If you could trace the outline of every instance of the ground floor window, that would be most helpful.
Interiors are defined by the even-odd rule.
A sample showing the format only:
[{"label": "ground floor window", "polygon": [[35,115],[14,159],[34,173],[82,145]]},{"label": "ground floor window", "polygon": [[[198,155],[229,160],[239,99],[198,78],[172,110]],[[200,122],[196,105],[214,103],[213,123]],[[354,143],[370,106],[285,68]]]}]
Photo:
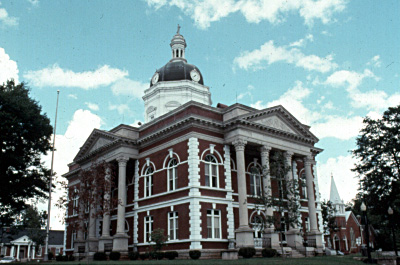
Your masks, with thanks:
[{"label": "ground floor window", "polygon": [[174,211],[175,212],[169,212],[168,215],[168,232],[169,240],[174,240],[178,239],[178,212]]},{"label": "ground floor window", "polygon": [[220,239],[221,237],[221,215],[219,210],[207,210],[207,228],[208,238],[213,238]]},{"label": "ground floor window", "polygon": [[144,221],[145,221],[144,238],[144,242],[151,242],[151,234],[153,231],[153,216],[146,216]]}]

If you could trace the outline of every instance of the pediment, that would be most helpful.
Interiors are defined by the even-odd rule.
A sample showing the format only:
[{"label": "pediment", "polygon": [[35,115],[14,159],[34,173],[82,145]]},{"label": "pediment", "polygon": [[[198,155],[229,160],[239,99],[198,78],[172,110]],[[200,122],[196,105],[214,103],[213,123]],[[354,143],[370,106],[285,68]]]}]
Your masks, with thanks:
[{"label": "pediment", "polygon": [[74,159],[74,161],[103,147],[115,141],[118,137],[114,135],[110,135],[110,133],[106,132],[96,129],[94,129],[91,134],[87,139]]},{"label": "pediment", "polygon": [[11,242],[12,244],[19,243],[27,243],[31,241],[31,239],[26,235],[24,236],[23,236],[12,241]]},{"label": "pediment", "polygon": [[104,138],[105,137],[99,137],[94,143],[89,150],[88,153],[92,152],[112,142],[112,140]]},{"label": "pediment", "polygon": [[253,121],[253,122],[270,127],[280,130],[290,133],[295,134],[299,134],[294,130],[279,117],[275,115],[272,116],[266,117],[260,119],[254,120]]}]

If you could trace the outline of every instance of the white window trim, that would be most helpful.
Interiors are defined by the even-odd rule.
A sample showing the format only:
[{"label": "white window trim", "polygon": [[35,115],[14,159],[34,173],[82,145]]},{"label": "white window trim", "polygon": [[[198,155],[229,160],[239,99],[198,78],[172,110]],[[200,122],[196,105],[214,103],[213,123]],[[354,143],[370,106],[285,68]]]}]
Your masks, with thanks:
[{"label": "white window trim", "polygon": [[78,215],[79,205],[79,198],[78,191],[79,193],[78,189],[75,188],[74,191],[74,197],[72,199],[73,203],[72,208],[72,216],[76,216]]},{"label": "white window trim", "polygon": [[[178,233],[179,225],[178,220],[179,216],[177,211],[173,211],[173,212],[168,212],[168,236],[169,240],[178,240]],[[171,223],[172,221],[173,229],[173,233],[171,236],[171,231],[170,226],[171,228]],[[172,217],[169,215],[172,213]]]},{"label": "white window trim", "polygon": [[[147,241],[147,235],[149,232],[149,240],[151,240],[151,234],[153,231],[153,216],[149,215],[144,217],[144,243],[149,242],[151,241]],[[149,231],[147,231],[147,224],[149,224]]]},{"label": "white window trim", "polygon": [[[251,193],[251,195],[256,196],[260,196],[262,191],[261,190],[262,185],[262,181],[260,172],[258,168],[254,167],[256,171],[257,169],[258,171],[258,173],[254,172],[250,172],[249,175],[250,173],[250,188],[252,188]],[[259,180],[259,184],[257,187],[257,180]],[[251,185],[252,182],[253,184],[254,185]]]},{"label": "white window trim", "polygon": [[[205,185],[208,187],[217,188],[219,188],[219,164],[217,159],[214,155],[208,154],[207,154],[204,159],[205,168],[206,167],[208,167],[209,176],[208,177],[209,185]],[[212,186],[212,177],[213,179],[212,170],[212,166],[215,165],[216,169],[216,187]],[[206,160],[208,156],[212,157],[215,161],[216,162],[206,161]]]},{"label": "white window trim", "polygon": [[[153,177],[154,171],[152,167],[151,166],[146,169],[144,179],[144,187],[145,185],[144,193],[144,197],[149,197],[153,195],[152,193],[153,183]],[[152,170],[151,171],[151,172],[148,171]]]},{"label": "white window trim", "polygon": [[[167,185],[168,191],[172,191],[177,189],[178,188],[177,184],[178,178],[177,169],[178,163],[177,159],[173,158],[168,163],[167,171],[168,179],[168,183]],[[170,186],[170,182],[172,181],[172,185],[173,187],[171,190]],[[175,160],[175,164],[174,165],[170,165],[174,162]],[[171,173],[172,171],[172,175],[171,177]]]},{"label": "white window trim", "polygon": [[[222,239],[222,235],[221,220],[221,211],[219,210],[213,209],[209,209],[206,211],[210,210],[211,212],[211,214],[208,214],[207,212],[207,217],[211,217],[211,237],[207,237],[213,239]],[[218,217],[219,225],[219,237],[216,237],[215,234],[215,228],[216,230],[215,223],[215,217]],[[215,216],[214,211],[218,211],[219,213],[217,216],[216,214]],[[208,229],[208,222],[207,224],[207,231]],[[208,235],[208,232],[207,233]]]}]

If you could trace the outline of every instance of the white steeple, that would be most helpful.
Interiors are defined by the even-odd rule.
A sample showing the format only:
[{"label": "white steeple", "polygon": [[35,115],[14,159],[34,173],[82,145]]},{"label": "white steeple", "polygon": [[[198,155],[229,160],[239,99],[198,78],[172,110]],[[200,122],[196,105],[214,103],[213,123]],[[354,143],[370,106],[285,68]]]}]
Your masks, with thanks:
[{"label": "white steeple", "polygon": [[345,206],[343,201],[340,196],[334,180],[333,175],[331,175],[331,183],[330,196],[330,200],[332,204],[335,208],[335,214],[338,215],[345,215]]}]

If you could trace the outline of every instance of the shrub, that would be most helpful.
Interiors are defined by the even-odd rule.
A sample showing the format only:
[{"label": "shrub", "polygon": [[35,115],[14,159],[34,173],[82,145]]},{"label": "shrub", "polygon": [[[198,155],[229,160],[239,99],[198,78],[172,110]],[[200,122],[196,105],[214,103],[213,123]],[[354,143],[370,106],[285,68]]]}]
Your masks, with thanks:
[{"label": "shrub", "polygon": [[69,257],[66,255],[61,257],[64,259],[61,261],[65,261],[65,262],[69,261]]},{"label": "shrub", "polygon": [[139,255],[140,259],[143,260],[150,258],[149,257],[149,253],[147,252],[145,253],[143,253]]},{"label": "shrub", "polygon": [[254,256],[256,252],[255,248],[251,247],[242,247],[244,248],[240,248],[238,253],[239,255],[244,257],[245,258],[250,258]]},{"label": "shrub", "polygon": [[102,261],[107,260],[107,256],[105,252],[96,252],[93,257],[94,260],[97,261]]},{"label": "shrub", "polygon": [[153,259],[161,260],[163,259],[165,255],[164,252],[152,252],[152,255],[151,255]]},{"label": "shrub", "polygon": [[192,259],[196,260],[200,258],[201,256],[201,252],[198,250],[191,250],[190,252],[189,250],[189,255],[191,258]]},{"label": "shrub", "polygon": [[130,260],[137,260],[139,257],[139,253],[137,252],[132,252],[132,251],[128,253],[128,256]]},{"label": "shrub", "polygon": [[115,260],[113,261],[119,260],[121,255],[120,256],[120,252],[113,252],[115,251],[111,252],[109,256],[110,260]]},{"label": "shrub", "polygon": [[52,260],[54,258],[54,254],[52,252],[48,252],[48,260]]},{"label": "shrub", "polygon": [[264,248],[262,251],[262,255],[263,257],[267,257],[269,258],[273,257],[277,255],[277,251],[274,249],[268,248]]},{"label": "shrub", "polygon": [[68,261],[75,261],[75,257],[73,255],[69,255],[68,257]]},{"label": "shrub", "polygon": [[63,256],[60,254],[59,253],[56,257],[56,261],[63,261]]},{"label": "shrub", "polygon": [[172,260],[178,257],[178,252],[176,251],[168,251],[166,252],[165,253],[165,258],[170,259],[168,260]]}]

